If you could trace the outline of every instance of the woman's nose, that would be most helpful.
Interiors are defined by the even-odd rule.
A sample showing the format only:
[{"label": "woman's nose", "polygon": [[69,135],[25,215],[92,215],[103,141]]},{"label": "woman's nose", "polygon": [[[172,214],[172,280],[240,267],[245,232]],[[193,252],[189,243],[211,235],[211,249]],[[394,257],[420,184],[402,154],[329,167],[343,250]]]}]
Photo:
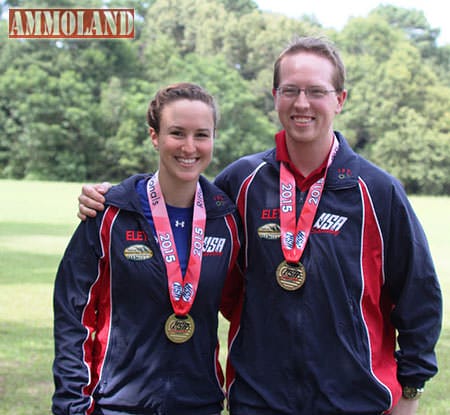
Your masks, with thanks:
[{"label": "woman's nose", "polygon": [[196,151],[195,150],[195,143],[194,138],[192,135],[188,135],[185,139],[182,146],[182,150],[188,152]]}]

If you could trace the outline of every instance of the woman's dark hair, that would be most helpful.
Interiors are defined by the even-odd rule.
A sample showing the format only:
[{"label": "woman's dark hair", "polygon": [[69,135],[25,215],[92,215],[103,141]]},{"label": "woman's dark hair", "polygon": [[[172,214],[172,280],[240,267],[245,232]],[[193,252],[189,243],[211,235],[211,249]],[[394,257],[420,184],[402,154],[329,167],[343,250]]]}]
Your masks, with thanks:
[{"label": "woman's dark hair", "polygon": [[215,130],[218,120],[218,110],[217,105],[212,95],[210,94],[203,88],[198,85],[190,83],[175,83],[159,90],[152,101],[150,102],[147,113],[147,120],[148,126],[153,128],[157,134],[159,133],[161,116],[164,107],[175,101],[185,99],[193,101],[201,101],[211,107],[213,113],[214,127]]}]

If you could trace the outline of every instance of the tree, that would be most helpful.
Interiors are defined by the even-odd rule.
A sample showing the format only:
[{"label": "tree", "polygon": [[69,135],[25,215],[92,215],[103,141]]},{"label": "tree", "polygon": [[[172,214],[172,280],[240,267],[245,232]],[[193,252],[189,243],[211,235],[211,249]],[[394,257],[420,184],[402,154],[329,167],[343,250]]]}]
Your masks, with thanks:
[{"label": "tree", "polygon": [[238,16],[231,18],[224,31],[224,44],[223,51],[229,64],[239,70],[243,78],[248,80],[255,79],[261,71],[271,69],[275,60],[283,48],[285,48],[295,35],[315,34],[319,34],[324,32],[320,26],[315,26],[308,20],[292,19],[282,15],[277,14],[263,13],[256,9],[254,12]]},{"label": "tree", "polygon": [[431,131],[427,126],[427,119],[413,110],[404,108],[400,111],[399,118],[401,122],[396,131],[389,131],[374,144],[370,156],[373,161],[382,166],[402,182],[407,192],[412,193],[418,193],[422,192],[433,195],[450,194],[450,177],[447,170],[450,165],[450,140],[448,135]]},{"label": "tree", "polygon": [[[340,47],[347,69],[348,100],[335,125],[349,140],[353,148],[400,177],[410,192],[448,192],[450,117],[450,46],[437,47],[438,30],[430,27],[422,12],[389,6],[378,6],[366,18],[351,18],[342,31],[323,28],[314,16],[304,16],[298,19],[260,11],[253,0],[87,0],[82,7],[134,7],[136,39],[86,40],[35,40],[13,39],[0,43],[0,177],[66,180],[118,180],[137,171],[155,170],[158,155],[150,149],[145,116],[149,100],[161,86],[177,81],[189,81],[201,84],[214,94],[220,105],[222,114],[215,146],[215,156],[208,173],[211,177],[237,157],[273,146],[273,135],[279,127],[272,96],[273,63],[281,51],[296,35],[325,34]],[[1,4],[23,7],[81,7],[75,0],[9,0]],[[7,39],[7,23],[3,14],[0,23],[0,35]]]},{"label": "tree", "polygon": [[[396,130],[401,120],[398,116],[399,110],[406,107],[411,108],[418,113],[423,113],[425,102],[433,97],[426,97],[427,90],[424,86],[433,85],[437,82],[437,78],[432,69],[426,65],[417,65],[421,60],[420,52],[415,46],[402,36],[398,29],[392,28],[384,21],[377,17],[372,16],[368,19],[353,19],[344,29],[339,38],[344,49],[349,89],[349,97],[339,125],[343,125],[346,130],[352,135],[352,142],[356,148],[360,150],[377,140],[388,131]],[[354,44],[353,34],[358,34],[358,42]]]},{"label": "tree", "polygon": [[150,145],[148,130],[146,123],[146,114],[149,101],[158,87],[145,81],[135,80],[128,88],[124,88],[119,78],[111,78],[108,84],[105,84],[102,90],[101,109],[102,119],[107,121],[108,128],[105,132],[105,156],[103,160],[103,166],[99,166],[100,171],[92,171],[92,177],[101,180],[118,180],[136,172],[154,171],[158,167],[157,155],[152,149]]},{"label": "tree", "polygon": [[371,12],[368,16],[379,16],[390,25],[403,31],[411,42],[420,50],[423,58],[427,58],[434,55],[436,50],[436,42],[440,32],[439,29],[431,27],[426,18],[423,11],[419,10],[402,8],[390,5],[380,5]]},{"label": "tree", "polygon": [[223,4],[226,10],[230,12],[234,13],[238,15],[241,15],[249,13],[257,9],[257,4],[252,0],[218,0],[219,3]]}]

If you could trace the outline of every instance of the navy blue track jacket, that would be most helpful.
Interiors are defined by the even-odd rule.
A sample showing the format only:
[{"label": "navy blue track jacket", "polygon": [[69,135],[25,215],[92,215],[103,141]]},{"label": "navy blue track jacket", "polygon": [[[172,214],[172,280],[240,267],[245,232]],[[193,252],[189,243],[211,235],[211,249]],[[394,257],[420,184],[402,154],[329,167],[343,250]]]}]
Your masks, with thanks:
[{"label": "navy blue track jacket", "polygon": [[[340,147],[328,171],[324,191],[315,216],[311,233],[301,260],[306,270],[306,281],[298,291],[286,291],[278,285],[275,275],[277,267],[283,259],[280,242],[279,213],[279,180],[280,164],[276,159],[275,149],[241,158],[225,169],[215,181],[237,204],[244,227],[245,248],[243,253],[244,291],[242,314],[235,311],[229,314],[231,322],[230,360],[235,372],[233,377],[228,380],[231,415],[375,415],[387,411],[399,400],[402,385],[420,387],[438,371],[434,349],[441,329],[442,307],[441,292],[425,236],[402,187],[397,180],[353,152],[342,135],[336,132]],[[297,219],[307,193],[297,192]],[[396,331],[399,345],[396,351]]]},{"label": "navy blue track jacket", "polygon": [[79,225],[70,242],[59,267],[55,283],[54,304],[55,319],[54,326],[55,343],[53,415],[116,414],[193,415],[209,415],[220,412],[223,406],[223,377],[218,360],[218,340],[217,336],[218,312],[222,290],[227,273],[234,263],[239,247],[237,213],[229,198],[219,189],[202,177],[200,181],[205,201],[207,216],[201,273],[197,294],[190,313],[195,323],[195,334],[186,343],[176,344],[167,339],[164,330],[166,319],[173,312],[169,298],[167,276],[160,250],[149,224],[143,214],[135,184],[145,176],[139,175],[128,179],[108,192],[105,211]]}]

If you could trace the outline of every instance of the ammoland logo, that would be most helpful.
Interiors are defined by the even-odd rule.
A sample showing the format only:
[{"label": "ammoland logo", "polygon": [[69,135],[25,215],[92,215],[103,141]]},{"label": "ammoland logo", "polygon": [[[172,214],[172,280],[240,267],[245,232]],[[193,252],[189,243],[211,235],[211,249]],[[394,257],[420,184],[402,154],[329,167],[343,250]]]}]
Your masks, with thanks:
[{"label": "ammoland logo", "polygon": [[134,9],[119,8],[113,9],[77,9],[39,8],[28,9],[20,8],[9,8],[9,21],[8,38],[17,38],[51,39],[72,38],[85,39],[126,38],[134,38]]}]

